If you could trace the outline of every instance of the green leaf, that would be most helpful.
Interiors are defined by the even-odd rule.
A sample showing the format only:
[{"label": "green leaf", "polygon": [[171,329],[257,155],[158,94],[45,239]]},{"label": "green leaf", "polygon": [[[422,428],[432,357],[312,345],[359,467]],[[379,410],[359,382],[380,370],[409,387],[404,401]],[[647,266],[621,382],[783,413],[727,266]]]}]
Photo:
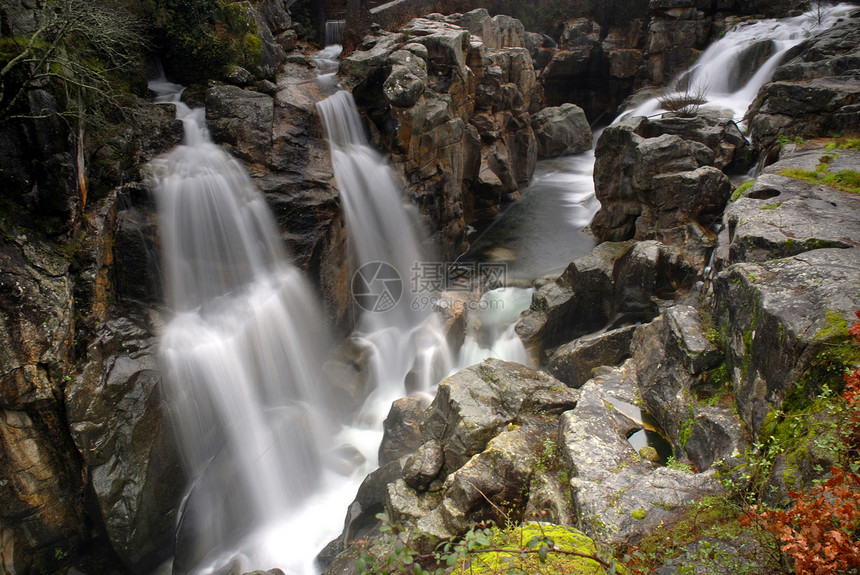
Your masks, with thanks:
[{"label": "green leaf", "polygon": [[548,553],[550,549],[549,547],[545,545],[541,545],[538,550],[538,555],[541,563],[545,563],[547,559]]}]

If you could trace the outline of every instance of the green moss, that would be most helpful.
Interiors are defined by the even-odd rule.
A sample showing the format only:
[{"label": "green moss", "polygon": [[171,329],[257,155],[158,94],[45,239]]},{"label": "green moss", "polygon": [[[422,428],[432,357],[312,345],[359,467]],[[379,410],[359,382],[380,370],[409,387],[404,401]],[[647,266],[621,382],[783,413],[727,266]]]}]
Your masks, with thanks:
[{"label": "green moss", "polygon": [[853,170],[844,170],[834,173],[830,173],[828,169],[828,162],[821,162],[815,172],[796,168],[788,169],[784,169],[779,172],[779,175],[809,182],[811,183],[825,185],[845,192],[854,193],[860,193],[860,172]]},{"label": "green moss", "polygon": [[759,208],[762,210],[773,210],[777,209],[781,206],[783,202],[776,202],[778,203],[767,204]]},{"label": "green moss", "polygon": [[[452,572],[456,575],[466,574],[473,575],[494,575],[508,572],[553,575],[583,573],[598,575],[606,575],[606,569],[595,560],[584,557],[548,552],[545,562],[541,562],[538,553],[526,554],[502,551],[489,551],[477,554],[470,564]],[[526,549],[530,541],[539,540],[545,541],[550,540],[555,547],[567,551],[599,556],[599,551],[594,541],[583,533],[575,529],[554,525],[527,524],[510,530],[494,530],[493,545],[498,548],[507,549]],[[615,563],[616,574],[624,574],[629,573],[621,564]]]},{"label": "green moss", "polygon": [[839,138],[828,143],[824,148],[828,151],[832,151],[837,149],[856,150],[860,150],[860,138],[845,137],[843,138]]},{"label": "green moss", "polygon": [[741,198],[748,189],[754,185],[755,180],[750,180],[745,182],[736,188],[733,193],[730,201],[734,202]]},{"label": "green moss", "polygon": [[639,520],[643,520],[647,515],[647,512],[641,508],[637,508],[639,509],[634,510],[631,512],[631,516],[635,519]]}]

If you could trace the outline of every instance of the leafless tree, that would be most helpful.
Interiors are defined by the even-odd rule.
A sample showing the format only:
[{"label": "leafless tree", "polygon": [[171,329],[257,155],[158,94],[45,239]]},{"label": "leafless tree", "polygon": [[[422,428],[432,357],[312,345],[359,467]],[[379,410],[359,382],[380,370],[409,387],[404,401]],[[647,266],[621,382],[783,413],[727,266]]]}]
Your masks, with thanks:
[{"label": "leafless tree", "polygon": [[59,83],[67,95],[68,105],[62,114],[80,119],[87,109],[94,110],[108,106],[119,106],[111,75],[131,66],[144,41],[138,23],[132,15],[113,4],[89,0],[42,0],[38,13],[38,23],[35,31],[27,37],[9,39],[16,44],[13,56],[0,69],[0,120],[16,116],[18,105],[29,89],[45,86],[53,82]]},{"label": "leafless tree", "polygon": [[810,9],[813,19],[817,26],[821,26],[825,20],[833,11],[833,3],[827,0],[814,0],[810,2]]}]

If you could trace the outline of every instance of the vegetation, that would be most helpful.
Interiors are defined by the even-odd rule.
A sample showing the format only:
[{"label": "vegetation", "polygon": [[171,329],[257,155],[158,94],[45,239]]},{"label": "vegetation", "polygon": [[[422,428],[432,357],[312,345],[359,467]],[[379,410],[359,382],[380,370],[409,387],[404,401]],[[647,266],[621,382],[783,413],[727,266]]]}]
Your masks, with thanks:
[{"label": "vegetation", "polygon": [[748,189],[754,185],[755,180],[750,180],[745,182],[736,188],[733,193],[731,197],[730,201],[734,202],[741,198]]},{"label": "vegetation", "polygon": [[509,525],[504,528],[493,526],[476,526],[456,540],[442,542],[430,553],[421,554],[413,548],[407,534],[396,527],[384,513],[376,516],[382,521],[383,538],[374,542],[360,541],[357,568],[359,575],[540,575],[573,575],[583,573],[598,575],[621,575],[628,571],[606,551],[599,548],[593,540],[577,530],[556,525],[531,523],[520,526]]},{"label": "vegetation", "polygon": [[103,117],[107,110],[121,110],[123,106],[121,95],[128,70],[138,70],[140,52],[145,43],[140,21],[116,3],[82,0],[55,0],[45,3],[37,10],[34,30],[24,37],[3,37],[0,44],[0,120],[21,116],[36,117],[53,114],[53,110],[39,109],[31,110],[26,96],[32,88],[53,86],[53,94],[61,96],[60,115],[68,119],[92,123]]},{"label": "vegetation", "polygon": [[660,106],[664,109],[684,117],[690,117],[695,116],[701,106],[707,103],[707,94],[709,89],[707,85],[700,83],[694,84],[688,81],[683,84],[682,91],[669,92],[665,94],[658,99]]},{"label": "vegetation", "polygon": [[249,3],[226,0],[145,0],[140,6],[147,21],[153,23],[152,35],[172,75],[186,82],[201,82],[210,77],[218,77],[227,74],[233,66],[242,66],[253,73],[262,61],[262,45],[253,16],[249,11]]}]

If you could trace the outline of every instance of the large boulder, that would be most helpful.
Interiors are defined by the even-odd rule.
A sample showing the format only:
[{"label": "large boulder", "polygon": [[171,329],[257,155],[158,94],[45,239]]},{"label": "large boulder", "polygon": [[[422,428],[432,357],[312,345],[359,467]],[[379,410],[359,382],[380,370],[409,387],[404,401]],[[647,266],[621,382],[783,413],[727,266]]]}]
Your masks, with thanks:
[{"label": "large boulder", "polygon": [[857,101],[860,84],[856,72],[860,64],[860,29],[855,9],[855,17],[850,17],[793,48],[786,56],[783,64],[774,71],[773,80],[762,87],[749,113],[753,144],[762,149],[773,144],[779,136],[816,136],[859,131],[860,124]]},{"label": "large boulder", "polygon": [[707,114],[691,118],[671,117],[655,120],[640,117],[630,118],[606,129],[597,142],[594,175],[596,195],[602,205],[591,223],[591,229],[600,240],[609,241],[654,239],[684,248],[692,263],[703,264],[707,252],[716,243],[712,228],[730,198],[731,184],[721,170],[734,171],[747,166],[750,159],[746,142],[734,122]]},{"label": "large boulder", "polygon": [[[801,146],[787,146],[782,149],[779,161],[769,166],[737,200],[729,204],[725,214],[729,236],[728,262],[719,262],[724,265],[742,262],[757,262],[786,257],[821,248],[848,248],[860,245],[860,196],[816,183],[816,174],[837,173],[843,170],[853,170],[860,159],[860,152],[853,150],[826,150],[823,146],[814,144]],[[783,174],[806,174],[812,178],[812,182]]]},{"label": "large boulder", "polygon": [[558,432],[559,442],[566,462],[573,472],[570,484],[578,518],[578,526],[591,536],[605,541],[624,542],[635,534],[649,532],[669,520],[678,509],[708,493],[720,492],[721,488],[712,471],[695,474],[659,466],[641,457],[626,438],[644,424],[629,415],[630,411],[636,412],[635,371],[626,365],[599,375],[584,385],[576,408],[562,415]]},{"label": "large boulder", "polygon": [[533,294],[530,309],[523,313],[515,330],[535,356],[539,356],[541,351],[608,327],[617,327],[635,322],[648,321],[658,314],[657,301],[672,299],[677,290],[691,286],[697,273],[685,260],[678,249],[652,241],[638,242],[607,242],[600,244],[589,254],[571,263],[561,276],[538,287]]},{"label": "large boulder", "polygon": [[161,377],[158,365],[157,346],[149,332],[129,319],[109,321],[89,347],[88,360],[75,380],[66,387],[65,400],[70,431],[89,473],[92,488],[110,543],[124,562],[136,572],[149,572],[172,555],[174,530],[180,501],[185,493],[185,476],[167,413],[162,404],[159,388]]},{"label": "large boulder", "polygon": [[547,158],[584,152],[592,147],[592,132],[584,113],[581,108],[572,104],[563,104],[562,106],[545,108],[533,116],[531,121],[537,140],[539,157]]},{"label": "large boulder", "polygon": [[[574,521],[573,512],[557,474],[562,464],[555,442],[558,414],[575,407],[579,394],[548,375],[511,363],[489,360],[457,373],[441,382],[435,399],[423,415],[420,426],[421,442],[411,455],[389,463],[369,476],[362,486],[347,519],[347,527],[341,541],[350,544],[359,536],[371,539],[379,535],[372,530],[373,514],[384,509],[391,520],[405,530],[417,548],[432,548],[440,539],[461,535],[480,520],[504,521],[501,508],[531,513],[536,517],[569,526]],[[330,573],[342,573],[344,560],[333,559]],[[340,557],[348,557],[353,552],[346,547]]]},{"label": "large boulder", "polygon": [[715,286],[715,320],[723,335],[727,363],[734,382],[734,393],[739,413],[747,428],[757,434],[771,409],[797,408],[818,394],[825,383],[833,389],[840,385],[843,371],[853,360],[847,330],[860,306],[860,296],[856,290],[857,272],[860,267],[860,247],[844,249],[818,249],[785,258],[755,263],[736,263],[718,276]]}]

